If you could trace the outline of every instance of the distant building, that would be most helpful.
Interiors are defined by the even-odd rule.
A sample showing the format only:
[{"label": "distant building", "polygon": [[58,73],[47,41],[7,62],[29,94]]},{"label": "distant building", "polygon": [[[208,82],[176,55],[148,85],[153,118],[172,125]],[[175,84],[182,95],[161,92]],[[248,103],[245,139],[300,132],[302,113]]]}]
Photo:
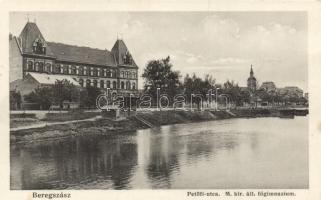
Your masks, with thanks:
[{"label": "distant building", "polygon": [[10,91],[19,91],[22,96],[29,94],[37,88],[44,87],[53,86],[56,82],[57,81],[67,80],[68,81],[74,85],[80,87],[79,83],[71,77],[60,75],[54,74],[48,75],[50,74],[29,72],[23,79],[18,79],[10,83]]},{"label": "distant building", "polygon": [[257,81],[255,77],[254,78],[254,73],[252,67],[252,66],[251,64],[250,76],[247,80],[247,87],[250,92],[253,93],[256,91],[257,87]]},{"label": "distant building", "polygon": [[[14,36],[10,34],[9,39],[9,54],[10,76],[10,82],[16,81],[13,85],[23,88],[22,84],[16,84],[28,76],[28,79],[34,78],[37,79],[37,74],[42,74],[47,76],[51,80],[55,80],[58,75],[66,79],[72,79],[82,87],[91,86],[97,87],[102,89],[106,88],[110,88],[112,92],[116,92],[119,94],[127,94],[132,93],[134,94],[138,92],[138,67],[132,57],[123,40],[117,39],[111,51],[93,48],[65,44],[46,41],[35,22],[34,23],[28,22],[23,29],[19,37]],[[26,91],[19,91],[22,93],[26,93]]]},{"label": "distant building", "polygon": [[274,82],[270,81],[266,82],[263,82],[260,88],[261,89],[263,89],[267,91],[267,92],[276,91],[276,84],[275,86]]},{"label": "distant building", "polygon": [[303,97],[303,90],[296,86],[289,86],[282,88],[278,88],[277,93],[278,91],[279,95],[283,96],[292,97]]}]

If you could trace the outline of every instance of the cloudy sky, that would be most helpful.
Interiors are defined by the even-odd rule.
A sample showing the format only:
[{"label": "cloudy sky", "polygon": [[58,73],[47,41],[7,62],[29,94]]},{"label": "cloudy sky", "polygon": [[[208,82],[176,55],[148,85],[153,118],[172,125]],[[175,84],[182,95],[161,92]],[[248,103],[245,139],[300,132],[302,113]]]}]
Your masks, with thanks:
[{"label": "cloudy sky", "polygon": [[[307,18],[305,12],[128,12],[31,12],[12,12],[10,16],[10,32],[18,36],[27,21],[28,14],[31,22],[35,20],[46,40],[51,41],[110,50],[119,35],[125,42],[136,62],[140,67],[140,76],[147,62],[152,59],[158,59],[170,56],[175,70],[180,70],[182,75],[195,73],[202,77],[207,73],[212,75],[219,83],[230,79],[238,82],[240,86],[245,86],[252,63],[255,75],[259,82],[274,81],[278,87],[290,85],[298,86],[307,91]],[[143,80],[141,78],[139,86],[142,87]]]}]

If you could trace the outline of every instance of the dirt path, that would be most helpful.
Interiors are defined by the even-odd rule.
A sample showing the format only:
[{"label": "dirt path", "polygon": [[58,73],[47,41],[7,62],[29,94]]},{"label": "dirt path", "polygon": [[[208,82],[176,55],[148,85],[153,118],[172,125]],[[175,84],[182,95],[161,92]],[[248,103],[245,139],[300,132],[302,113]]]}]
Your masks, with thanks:
[{"label": "dirt path", "polygon": [[36,124],[29,125],[17,127],[15,128],[10,128],[10,131],[16,131],[28,129],[35,128],[42,128],[48,126],[56,125],[67,124],[80,122],[89,121],[94,121],[101,118],[101,116],[96,116],[96,117],[80,120],[75,120],[60,122],[43,122]]}]

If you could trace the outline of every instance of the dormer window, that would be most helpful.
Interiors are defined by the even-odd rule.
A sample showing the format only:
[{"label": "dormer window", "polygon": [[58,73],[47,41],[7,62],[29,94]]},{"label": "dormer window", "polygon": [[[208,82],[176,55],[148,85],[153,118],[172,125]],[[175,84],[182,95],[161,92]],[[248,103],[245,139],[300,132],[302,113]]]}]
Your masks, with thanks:
[{"label": "dormer window", "polygon": [[39,37],[33,42],[33,53],[40,54],[46,54],[46,45],[44,41]]},{"label": "dormer window", "polygon": [[123,57],[124,64],[126,64],[131,65],[133,60],[131,55],[127,50],[125,54]]}]

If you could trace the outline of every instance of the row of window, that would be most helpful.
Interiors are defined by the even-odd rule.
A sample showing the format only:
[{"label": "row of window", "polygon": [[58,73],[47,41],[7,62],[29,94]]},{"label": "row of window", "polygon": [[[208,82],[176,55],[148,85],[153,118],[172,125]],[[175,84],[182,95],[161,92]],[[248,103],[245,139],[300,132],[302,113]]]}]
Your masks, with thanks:
[{"label": "row of window", "polygon": [[[117,89],[117,83],[116,81],[110,82],[112,81],[107,81],[106,84],[104,80],[101,80],[98,86],[98,81],[96,80],[90,81],[92,80],[87,79],[85,83],[83,79],[79,79],[79,83],[82,87],[87,86],[85,87],[91,86],[103,88],[106,88]],[[136,90],[136,85],[135,83],[131,83],[128,81],[125,83],[123,80],[122,82],[121,80],[119,89],[134,90]]]},{"label": "row of window", "polygon": [[28,71],[46,72],[51,72],[52,70],[52,64],[50,63],[46,63],[45,66],[43,62],[35,62],[35,63],[34,65],[32,61],[28,61],[27,67]]},{"label": "row of window", "polygon": [[[75,66],[64,65],[58,64],[53,68],[51,63],[46,63],[45,66],[43,62],[38,62],[28,61],[27,65],[27,69],[28,71],[47,72],[51,72],[60,74],[81,75],[89,76],[104,77],[110,77],[108,78],[116,77],[116,70],[103,69],[95,67],[87,67],[79,66],[78,68]],[[122,71],[121,77],[126,78],[137,78],[137,74],[134,72],[128,72],[128,71],[125,73]]]},{"label": "row of window", "polygon": [[122,78],[137,78],[137,74],[135,72],[127,71],[121,71],[120,76]]}]

